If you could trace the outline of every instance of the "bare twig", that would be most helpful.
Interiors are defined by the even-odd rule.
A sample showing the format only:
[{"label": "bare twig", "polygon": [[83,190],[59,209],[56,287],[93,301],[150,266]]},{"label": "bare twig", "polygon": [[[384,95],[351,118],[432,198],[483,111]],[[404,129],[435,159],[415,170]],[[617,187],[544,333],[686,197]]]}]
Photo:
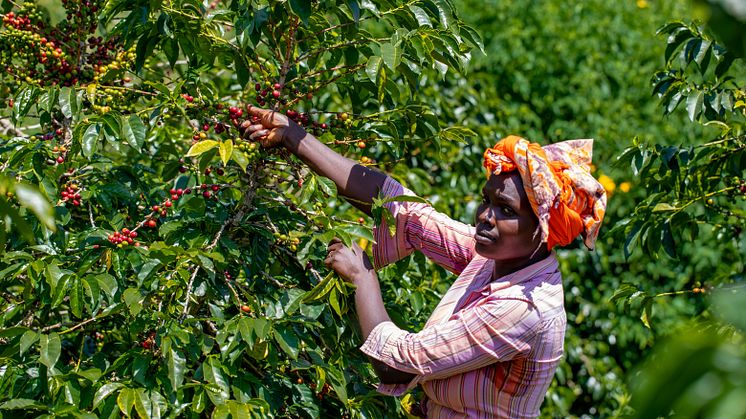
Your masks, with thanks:
[{"label": "bare twig", "polygon": [[[99,319],[104,316],[98,316],[83,321],[65,330],[60,332],[60,334],[64,334],[69,333]],[[41,331],[43,333],[56,329],[62,326],[62,323],[56,323],[58,324],[51,325],[43,328]]]},{"label": "bare twig", "polygon": [[15,136],[22,136],[25,134],[13,126],[13,124],[6,119],[0,117],[0,134],[4,135],[11,134]]},{"label": "bare twig", "polygon": [[191,298],[193,284],[197,274],[199,272],[200,266],[197,264],[193,272],[187,285],[187,292],[184,303],[182,314],[180,321],[182,321],[186,318],[188,310],[189,302]]},{"label": "bare twig", "polygon": [[279,288],[288,288],[286,285],[280,282],[270,275],[263,271],[260,271],[262,275],[274,285]]},{"label": "bare twig", "polygon": [[[260,170],[258,166],[254,166],[249,174],[247,188],[244,198],[235,214],[223,223],[210,244],[204,249],[209,251],[216,247],[226,227],[243,218],[248,208],[250,208],[256,193],[256,179]],[[181,322],[186,318],[188,311],[192,293],[193,284],[200,268],[198,264],[194,270],[187,285],[187,292],[182,313]],[[240,303],[240,298],[233,287],[225,280],[237,300],[237,303]]]},{"label": "bare twig", "polygon": [[92,207],[90,202],[88,202],[88,210],[90,222],[92,228],[96,228],[96,226],[93,218],[93,214]]}]

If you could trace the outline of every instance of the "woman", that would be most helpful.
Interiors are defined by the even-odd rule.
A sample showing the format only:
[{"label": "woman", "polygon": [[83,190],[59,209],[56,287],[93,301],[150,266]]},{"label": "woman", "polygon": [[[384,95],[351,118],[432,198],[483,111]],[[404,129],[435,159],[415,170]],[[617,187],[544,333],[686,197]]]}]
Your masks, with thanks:
[{"label": "woman", "polygon": [[[581,233],[587,247],[592,248],[605,210],[606,196],[603,187],[589,174],[592,140],[574,140],[542,147],[511,135],[483,154],[488,179],[482,191],[483,201],[476,211],[475,227],[462,224],[421,203],[395,202],[387,204],[397,222],[395,238],[390,237],[384,224],[373,229],[377,244],[373,246],[374,266],[359,247],[348,248],[338,241],[331,242],[325,264],[346,280],[356,285],[355,304],[364,341],[361,350],[370,357],[381,382],[379,392],[398,396],[420,384],[427,397],[422,406],[427,417],[496,417],[513,418],[536,417],[561,356],[566,323],[561,277],[552,247],[570,243]],[[314,171],[335,181],[340,194],[369,215],[373,197],[412,193],[383,173],[362,166],[334,152],[280,113],[250,107],[249,113],[261,121],[242,123],[243,137],[268,147],[282,145],[308,164]],[[416,249],[458,276],[419,333],[404,332],[391,322],[383,303],[375,270],[409,255]]]}]

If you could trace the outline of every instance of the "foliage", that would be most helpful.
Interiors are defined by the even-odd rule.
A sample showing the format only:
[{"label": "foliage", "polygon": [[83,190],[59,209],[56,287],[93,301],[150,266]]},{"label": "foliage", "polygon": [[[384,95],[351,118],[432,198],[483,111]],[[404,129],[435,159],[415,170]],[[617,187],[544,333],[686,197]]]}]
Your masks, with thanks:
[{"label": "foliage", "polygon": [[746,413],[746,405],[743,397],[746,391],[742,377],[746,372],[746,354],[744,343],[744,321],[740,312],[744,303],[744,293],[736,289],[718,290],[712,297],[713,307],[722,315],[718,318],[696,321],[686,326],[689,332],[675,335],[658,345],[647,361],[632,375],[634,395],[633,404],[636,409],[635,418],[655,418],[672,414],[681,417],[719,418],[730,417],[743,417]]},{"label": "foliage", "polygon": [[636,417],[656,417],[672,415],[684,417],[742,417],[746,412],[742,401],[746,392],[742,380],[745,359],[743,318],[738,313],[744,302],[743,266],[746,247],[742,235],[746,213],[746,116],[744,64],[736,55],[742,56],[740,44],[730,31],[742,24],[727,24],[718,6],[713,6],[712,30],[736,50],[732,53],[718,44],[707,28],[673,21],[660,29],[658,33],[667,35],[666,68],[654,76],[654,93],[659,96],[665,114],[669,114],[681,104],[685,104],[689,120],[715,128],[715,138],[698,144],[669,146],[638,141],[620,156],[619,163],[630,166],[641,177],[650,195],[637,205],[633,214],[616,227],[626,234],[624,252],[638,245],[654,256],[662,252],[675,261],[690,260],[705,251],[718,258],[707,264],[708,270],[690,291],[685,289],[653,295],[635,284],[623,284],[612,297],[627,304],[636,301],[643,312],[642,319],[648,323],[657,297],[712,293],[703,311],[681,325],[679,331],[657,345],[644,364],[630,375]]},{"label": "foliage", "polygon": [[[64,2],[67,11],[28,3],[7,9],[0,35],[3,47],[3,116],[15,124],[1,144],[4,174],[20,181],[14,188],[21,205],[29,205],[27,184],[34,184],[54,207],[54,226],[25,217],[8,236],[0,262],[2,365],[0,369],[0,413],[42,416],[109,417],[277,416],[282,417],[379,417],[403,412],[397,399],[383,397],[374,392],[375,375],[357,348],[361,341],[346,299],[350,289],[336,278],[319,272],[327,241],[336,236],[347,242],[373,240],[369,228],[335,203],[336,189],[328,179],[316,177],[282,151],[262,151],[237,139],[234,126],[242,121],[246,104],[257,103],[284,112],[338,150],[366,164],[378,164],[366,155],[371,148],[385,150],[389,160],[398,158],[415,142],[463,141],[469,130],[452,126],[442,127],[419,91],[437,79],[420,80],[418,74],[432,67],[438,75],[465,70],[471,49],[482,46],[478,35],[458,18],[447,0],[283,2],[234,1],[205,4],[193,1],[154,2],[121,0],[102,2]],[[25,214],[14,202],[2,211],[16,221]],[[417,321],[420,307],[398,311],[402,319]]]},{"label": "foliage", "polygon": [[[733,235],[742,222],[743,201],[729,199],[742,175],[742,120],[743,68],[736,49],[690,21],[689,3],[672,0],[624,2],[587,1],[571,5],[550,0],[492,1],[237,1],[225,2],[115,0],[97,3],[95,40],[88,31],[54,31],[67,16],[54,1],[19,5],[48,27],[0,27],[1,52],[24,50],[24,54],[4,55],[0,100],[10,107],[0,110],[0,163],[9,185],[31,185],[53,203],[56,231],[43,226],[15,197],[9,197],[7,213],[18,214],[33,232],[34,243],[28,245],[14,220],[2,219],[8,235],[0,261],[1,315],[0,414],[90,416],[283,416],[287,417],[400,416],[409,400],[381,397],[374,392],[375,377],[356,347],[361,343],[344,296],[349,291],[320,267],[325,244],[333,235],[369,245],[370,230],[327,180],[313,175],[284,152],[259,150],[235,138],[234,124],[243,119],[246,104],[257,103],[284,111],[341,153],[386,171],[451,216],[470,222],[482,183],[481,152],[500,137],[513,132],[543,143],[573,138],[595,138],[595,171],[611,196],[604,229],[593,254],[573,245],[558,251],[565,284],[568,319],[566,354],[542,408],[542,417],[619,417],[633,410],[668,413],[679,399],[632,397],[625,377],[654,378],[682,368],[671,346],[659,347],[652,362],[671,360],[659,369],[635,368],[659,338],[691,330],[691,318],[708,331],[687,348],[713,355],[703,363],[704,383],[739,384],[718,362],[739,363],[739,335],[726,336],[732,318],[715,324],[709,297],[716,288],[738,285],[743,267],[743,239]],[[410,331],[420,328],[453,277],[416,254],[380,272],[385,301],[395,322]],[[69,64],[40,63],[40,38],[63,38],[56,47]],[[657,395],[670,381],[654,380],[631,388]],[[660,27],[676,44],[670,47],[653,36]],[[2,13],[18,16],[21,8],[4,1]],[[691,412],[720,407],[705,398]],[[653,74],[662,103],[650,97]],[[666,221],[673,242],[662,241]]]},{"label": "foliage", "polygon": [[[638,205],[631,216],[616,226],[626,234],[624,250],[627,255],[634,246],[642,246],[651,256],[663,251],[669,257],[677,259],[692,251],[681,243],[698,243],[701,230],[707,229],[704,240],[708,241],[714,236],[717,240],[720,267],[712,271],[707,279],[707,288],[743,281],[743,257],[745,249],[741,234],[746,223],[746,139],[743,132],[746,127],[746,93],[742,87],[746,81],[729,75],[735,57],[696,27],[677,21],[663,26],[658,33],[668,35],[666,54],[667,69],[656,74],[654,92],[659,96],[665,113],[670,113],[681,103],[685,103],[690,120],[717,127],[719,132],[716,138],[703,144],[671,146],[638,142],[619,156],[618,165],[629,165],[640,177],[649,193],[648,197]],[[653,299],[633,286],[626,285],[615,294],[615,300],[632,296],[643,299],[642,305],[649,314]],[[742,75],[743,62],[735,61],[736,66]]]}]

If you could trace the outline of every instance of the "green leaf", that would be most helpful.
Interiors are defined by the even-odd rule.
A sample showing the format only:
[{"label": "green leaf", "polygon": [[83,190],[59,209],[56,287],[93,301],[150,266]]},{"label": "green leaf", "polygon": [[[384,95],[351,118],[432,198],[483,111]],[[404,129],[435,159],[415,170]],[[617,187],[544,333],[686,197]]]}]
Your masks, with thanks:
[{"label": "green leaf", "polygon": [[424,26],[433,27],[429,17],[425,11],[421,8],[417,6],[413,5],[409,5],[409,8],[412,13],[420,26]]},{"label": "green leaf", "polygon": [[674,211],[678,209],[678,208],[671,205],[667,203],[660,203],[656,204],[652,211],[653,212],[661,212]]},{"label": "green leaf", "polygon": [[244,403],[238,403],[232,400],[228,402],[229,412],[233,418],[248,418],[252,417],[250,409],[248,404]]},{"label": "green leaf", "polygon": [[238,329],[242,339],[249,345],[249,347],[253,346],[254,340],[254,335],[253,331],[254,327],[254,323],[252,318],[242,317],[238,323]]},{"label": "green leaf", "polygon": [[142,302],[144,301],[144,297],[141,293],[139,289],[135,288],[127,288],[122,295],[122,299],[126,304],[131,314],[135,317],[142,309]]},{"label": "green leaf", "polygon": [[479,48],[482,53],[486,55],[483,42],[481,37],[478,32],[469,26],[465,25],[460,25],[460,33],[464,40],[468,43],[474,46]]},{"label": "green leaf", "polygon": [[395,71],[400,62],[401,58],[401,50],[398,46],[391,43],[385,43],[381,45],[381,56],[383,60],[387,67],[393,71]]},{"label": "green leaf", "polygon": [[31,108],[36,102],[36,100],[40,93],[38,88],[31,86],[25,86],[14,99],[13,112],[13,118],[16,123],[23,119],[27,115]]},{"label": "green leaf", "polygon": [[136,411],[141,418],[147,418],[151,419],[155,417],[152,413],[152,404],[150,398],[146,392],[145,388],[138,388],[135,393],[135,401],[134,406]]},{"label": "green leaf", "polygon": [[638,291],[637,287],[631,284],[627,283],[622,283],[609,300],[612,304],[620,300],[625,299]]},{"label": "green leaf", "polygon": [[382,200],[383,203],[396,202],[409,202],[422,203],[430,205],[429,201],[421,197],[414,195],[399,195],[394,197],[389,197]]},{"label": "green leaf", "polygon": [[57,333],[50,333],[49,335],[43,334],[40,337],[40,356],[39,361],[50,369],[53,368],[58,360],[61,353],[61,341]]},{"label": "green leaf", "polygon": [[128,388],[123,388],[120,392],[117,398],[117,404],[120,410],[126,417],[130,417],[130,413],[135,402],[136,393],[134,389]]},{"label": "green leaf", "polygon": [[299,342],[298,338],[295,333],[284,326],[280,326],[275,328],[274,335],[275,340],[283,351],[289,355],[291,359],[297,359],[299,352]]},{"label": "green leaf", "polygon": [[640,318],[643,323],[645,327],[650,328],[650,322],[652,317],[653,299],[649,297],[645,297],[643,304],[643,310]]},{"label": "green leaf", "polygon": [[68,87],[63,87],[60,92],[59,98],[59,102],[61,111],[66,118],[71,119],[78,113],[79,109],[79,104],[77,94],[74,88]]},{"label": "green leaf", "polygon": [[302,301],[306,303],[322,299],[325,296],[333,289],[336,282],[337,275],[333,272],[330,272],[326,277],[321,280],[318,284],[305,294]]},{"label": "green leaf", "polygon": [[374,237],[370,228],[362,225],[345,225],[340,228],[349,234],[357,237],[362,238],[371,242],[375,242]]},{"label": "green leaf", "polygon": [[234,66],[236,73],[237,79],[239,83],[242,87],[246,86],[250,79],[251,75],[251,71],[246,65],[245,61],[242,55],[238,53],[234,53]]},{"label": "green leaf", "polygon": [[36,331],[29,330],[22,335],[20,342],[20,354],[23,355],[35,342],[39,341],[40,337],[39,333],[35,332]]},{"label": "green leaf", "polygon": [[18,398],[7,401],[0,405],[0,410],[19,410],[23,409],[34,410],[45,410],[48,408],[46,406],[35,401],[31,399]]},{"label": "green leaf", "polygon": [[332,289],[329,295],[329,303],[330,305],[338,316],[342,317],[346,310],[344,309],[343,302],[341,301],[339,293],[336,287]]},{"label": "green leaf", "polygon": [[146,132],[146,128],[141,119],[136,114],[132,114],[128,117],[122,116],[121,121],[121,125],[122,135],[135,150],[140,151],[144,143]]},{"label": "green leaf", "polygon": [[76,279],[70,282],[70,284],[68,287],[68,293],[70,310],[73,315],[78,318],[81,318],[83,314],[83,308],[85,303],[84,298],[84,293],[82,284],[80,280]]},{"label": "green leaf", "polygon": [[151,259],[141,266],[137,275],[138,280],[140,283],[149,277],[153,270],[160,266],[162,262],[157,259]]},{"label": "green leaf", "polygon": [[337,394],[341,402],[347,405],[348,403],[348,398],[346,388],[346,382],[344,374],[338,369],[330,366],[326,371],[329,377],[332,387]]},{"label": "green leaf", "polygon": [[90,158],[95,153],[100,135],[101,125],[99,124],[93,124],[88,126],[82,137],[81,143],[82,147],[82,151],[84,156]]},{"label": "green leaf", "polygon": [[688,115],[691,121],[694,121],[699,115],[702,109],[702,105],[704,100],[704,92],[698,92],[691,95],[687,98],[687,109]]},{"label": "green leaf", "polygon": [[214,356],[210,356],[202,365],[205,380],[212,385],[206,386],[207,394],[211,401],[217,406],[223,405],[230,398],[229,385],[222,371],[222,364]]},{"label": "green leaf", "polygon": [[354,22],[357,24],[359,23],[360,15],[360,7],[357,1],[358,0],[347,0],[347,4],[351,11]]},{"label": "green leaf", "polygon": [[257,335],[260,339],[264,339],[268,336],[271,329],[271,323],[267,319],[257,318],[254,321],[254,330]]},{"label": "green leaf", "polygon": [[475,137],[478,135],[470,129],[464,127],[454,126],[443,128],[438,135],[447,140],[452,141],[459,142],[465,144],[467,144],[466,137]]},{"label": "green leaf", "polygon": [[448,0],[434,0],[436,6],[438,10],[441,23],[443,28],[447,29],[452,25],[453,19],[453,15],[452,17],[453,12]]},{"label": "green leaf", "polygon": [[661,240],[662,246],[666,254],[670,257],[674,259],[678,258],[677,253],[676,245],[671,229],[670,220],[666,220],[663,225],[661,232]]},{"label": "green leaf", "polygon": [[37,188],[29,185],[17,183],[14,188],[18,202],[23,206],[33,212],[39,220],[48,228],[53,231],[56,231],[56,226],[54,216],[54,210],[51,205],[43,195],[39,192]]},{"label": "green leaf", "polygon": [[115,278],[108,274],[104,273],[96,276],[95,278],[99,285],[102,291],[106,294],[109,299],[113,298],[118,290],[118,284]]},{"label": "green leaf", "polygon": [[242,170],[244,173],[249,163],[249,161],[246,156],[243,152],[235,148],[234,147],[231,158],[237,163]]},{"label": "green leaf", "polygon": [[379,73],[380,73],[382,58],[379,56],[371,56],[368,60],[365,71],[372,83],[377,83]]},{"label": "green leaf", "polygon": [[167,357],[168,377],[173,391],[177,391],[182,384],[184,379],[184,374],[186,366],[186,362],[184,357],[171,346]]},{"label": "green leaf", "polygon": [[185,157],[192,157],[202,155],[202,154],[219,146],[219,142],[212,140],[204,140],[199,142],[198,142],[191,147],[187,153]]},{"label": "green leaf", "polygon": [[308,25],[308,20],[312,13],[312,9],[311,2],[307,0],[290,0],[289,2],[292,12],[301,18],[304,24]]},{"label": "green leaf", "polygon": [[93,399],[93,410],[102,402],[112,393],[124,386],[122,383],[115,382],[111,382],[104,385],[99,388],[96,392]]},{"label": "green leaf", "polygon": [[330,197],[337,197],[337,190],[336,185],[331,179],[321,176],[317,176],[317,180],[319,189],[326,195]]},{"label": "green leaf", "polygon": [[234,148],[233,141],[230,139],[220,142],[219,153],[224,166],[227,165],[233,153]]}]

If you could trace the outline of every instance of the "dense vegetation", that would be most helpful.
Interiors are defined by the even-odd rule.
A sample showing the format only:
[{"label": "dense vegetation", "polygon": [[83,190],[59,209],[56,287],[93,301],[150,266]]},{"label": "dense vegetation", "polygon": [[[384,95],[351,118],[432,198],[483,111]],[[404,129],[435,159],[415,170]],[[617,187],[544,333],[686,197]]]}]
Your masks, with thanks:
[{"label": "dense vegetation", "polygon": [[[596,252],[573,245],[558,251],[565,280],[568,323],[566,354],[541,410],[544,417],[665,416],[673,411],[686,416],[735,417],[744,415],[746,359],[743,340],[744,220],[746,213],[746,85],[742,39],[727,30],[744,24],[720,2],[645,1],[611,3],[597,0],[571,4],[553,1],[486,2],[473,0],[227,1],[49,0],[19,4],[3,2],[0,51],[4,72],[0,74],[0,228],[0,415],[95,417],[250,417],[403,417],[412,397],[386,398],[374,392],[375,376],[357,347],[361,342],[346,296],[350,289],[321,265],[326,243],[334,236],[369,247],[372,223],[337,196],[333,183],[311,173],[285,152],[262,150],[237,138],[235,125],[244,119],[247,103],[281,109],[342,154],[386,171],[453,217],[471,222],[483,178],[481,152],[505,134],[516,133],[540,142],[595,137],[595,172],[612,198]],[[415,255],[380,272],[385,299],[398,325],[413,330],[420,328],[453,277]]]}]

